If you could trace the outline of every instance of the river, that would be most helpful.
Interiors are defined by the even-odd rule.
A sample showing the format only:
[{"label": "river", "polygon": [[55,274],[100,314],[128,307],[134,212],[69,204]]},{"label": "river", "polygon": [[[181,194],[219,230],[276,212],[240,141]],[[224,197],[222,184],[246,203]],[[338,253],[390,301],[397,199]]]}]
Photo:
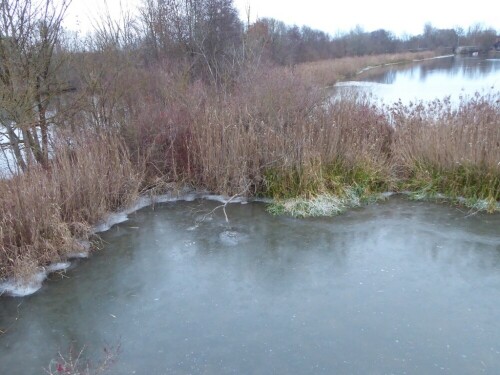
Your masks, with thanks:
[{"label": "river", "polygon": [[355,81],[341,82],[336,85],[336,92],[341,94],[347,91],[358,90],[372,94],[376,100],[389,105],[400,100],[405,104],[418,101],[430,101],[436,99],[441,99],[450,96],[452,101],[457,102],[463,97],[470,97],[476,94],[494,94],[500,92],[500,54],[487,57],[472,57],[450,56],[438,58],[411,64],[398,64],[365,70],[357,76]]},{"label": "river", "polygon": [[269,215],[262,203],[228,205],[228,224],[221,210],[207,216],[219,203],[204,201],[167,203],[145,208],[131,215],[129,221],[115,226],[102,235],[102,249],[62,275],[55,274],[37,294],[21,299],[0,299],[0,329],[7,330],[0,338],[0,372],[11,375],[39,374],[60,351],[65,352],[72,345],[94,361],[100,356],[104,345],[121,344],[122,352],[110,374],[306,374],[422,374],[445,373],[452,374],[497,373],[500,366],[500,322],[497,317],[500,297],[500,216],[470,213],[445,205],[409,201],[396,197],[384,202],[353,210],[339,217],[303,220]]}]

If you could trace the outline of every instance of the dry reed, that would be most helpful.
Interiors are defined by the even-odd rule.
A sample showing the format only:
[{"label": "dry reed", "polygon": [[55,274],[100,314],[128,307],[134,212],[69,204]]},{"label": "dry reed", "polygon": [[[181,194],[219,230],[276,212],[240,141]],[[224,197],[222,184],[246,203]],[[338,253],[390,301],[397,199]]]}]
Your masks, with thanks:
[{"label": "dry reed", "polygon": [[0,279],[10,277],[25,279],[34,273],[38,267],[63,260],[71,253],[82,251],[80,239],[84,239],[89,235],[91,226],[104,218],[106,214],[128,204],[136,196],[141,179],[129,159],[128,153],[120,140],[112,135],[86,134],[72,137],[71,142],[59,142],[54,151],[57,156],[51,162],[50,170],[34,167],[25,173],[0,181]]},{"label": "dry reed", "polygon": [[403,181],[410,190],[426,188],[429,192],[437,192],[456,197],[479,199],[500,200],[500,93],[483,95],[477,94],[471,98],[463,98],[457,106],[448,99],[434,101],[426,104],[420,103],[404,106],[399,103],[390,108],[396,130],[393,148]]}]

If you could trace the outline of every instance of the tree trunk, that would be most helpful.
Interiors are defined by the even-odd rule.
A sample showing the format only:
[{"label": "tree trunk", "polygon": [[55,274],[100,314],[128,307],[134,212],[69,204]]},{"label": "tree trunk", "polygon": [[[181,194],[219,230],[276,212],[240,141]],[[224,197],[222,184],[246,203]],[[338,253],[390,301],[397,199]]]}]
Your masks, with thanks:
[{"label": "tree trunk", "polygon": [[46,170],[48,167],[48,159],[49,161],[48,152],[49,143],[48,138],[48,126],[46,118],[46,109],[39,97],[38,104],[39,123],[41,134],[41,158],[40,162]]},{"label": "tree trunk", "polygon": [[22,171],[26,171],[27,167],[26,163],[22,155],[21,150],[19,145],[20,141],[18,136],[16,135],[14,130],[9,126],[7,126],[8,135],[10,143],[10,145],[15,156],[17,165],[21,168]]}]

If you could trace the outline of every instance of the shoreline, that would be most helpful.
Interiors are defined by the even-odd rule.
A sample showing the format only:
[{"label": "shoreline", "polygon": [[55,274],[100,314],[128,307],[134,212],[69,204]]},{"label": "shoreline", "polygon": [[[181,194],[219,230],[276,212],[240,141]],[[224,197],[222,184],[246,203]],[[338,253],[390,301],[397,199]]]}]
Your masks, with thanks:
[{"label": "shoreline", "polygon": [[[448,55],[441,55],[427,58],[408,60],[404,60],[395,62],[379,64],[379,65],[368,66],[362,69],[355,74],[356,76],[373,69],[385,67],[395,65],[400,65],[414,63],[422,62],[431,60],[447,58],[456,56],[452,54]],[[338,81],[341,82],[343,81]]]},{"label": "shoreline", "polygon": [[[427,195],[420,192],[405,191],[401,192],[390,191],[371,195],[366,197],[356,196],[345,198],[329,194],[320,194],[312,199],[293,198],[282,200],[267,198],[230,197],[204,192],[183,189],[176,193],[172,192],[155,196],[141,196],[130,207],[120,211],[108,214],[107,218],[92,227],[91,235],[94,235],[108,231],[115,225],[128,221],[130,215],[141,209],[158,204],[173,202],[191,202],[197,199],[219,202],[223,207],[228,204],[246,204],[254,202],[268,204],[267,210],[270,215],[288,215],[292,217],[303,219],[314,217],[334,217],[342,214],[350,209],[357,208],[387,200],[395,196],[403,196],[410,200],[438,203],[454,204],[468,208],[472,211],[470,215],[488,211],[488,202],[480,199],[475,206],[468,205],[469,200],[463,197],[453,198],[443,194]],[[82,240],[82,245],[86,251],[70,254],[66,260],[61,262],[56,262],[44,267],[40,267],[39,272],[35,274],[27,281],[6,280],[0,283],[0,298],[4,296],[14,298],[27,297],[39,291],[50,274],[68,270],[72,265],[74,260],[88,258],[92,252],[90,242]],[[500,202],[497,202],[496,207],[491,214],[500,213]]]},{"label": "shoreline", "polygon": [[[200,199],[219,202],[223,204],[246,204],[252,202],[270,203],[269,200],[260,198],[250,199],[240,197],[232,198],[206,192],[188,191],[184,189],[177,193],[169,193],[156,196],[141,196],[128,208],[113,213],[109,213],[105,219],[93,226],[90,233],[94,235],[108,231],[115,225],[128,221],[128,216],[136,212],[141,209],[157,204],[184,201],[189,202]],[[69,269],[75,259],[83,259],[89,257],[92,251],[90,241],[79,241],[85,250],[81,252],[70,254],[65,261],[57,262],[51,264],[47,266],[39,267],[39,272],[31,276],[30,280],[24,281],[9,279],[0,282],[0,297],[4,296],[11,297],[25,297],[33,294],[42,288],[44,282],[50,274],[57,272],[63,272]]]}]

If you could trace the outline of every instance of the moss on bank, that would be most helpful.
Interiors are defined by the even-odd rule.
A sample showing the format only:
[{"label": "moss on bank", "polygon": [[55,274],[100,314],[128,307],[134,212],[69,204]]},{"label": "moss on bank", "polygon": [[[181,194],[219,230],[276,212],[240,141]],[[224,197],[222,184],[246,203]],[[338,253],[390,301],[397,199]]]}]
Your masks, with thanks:
[{"label": "moss on bank", "polygon": [[391,193],[403,193],[412,200],[445,201],[468,208],[474,211],[500,212],[500,177],[498,172],[475,166],[458,166],[451,170],[440,169],[422,165],[416,165],[413,171],[406,177],[394,177],[387,168],[376,168],[369,164],[359,164],[350,168],[344,163],[338,161],[328,165],[305,168],[293,168],[286,170],[269,169],[265,174],[265,195],[276,199],[268,208],[269,212],[276,215],[282,214],[300,217],[335,216],[352,208],[386,199]]}]

